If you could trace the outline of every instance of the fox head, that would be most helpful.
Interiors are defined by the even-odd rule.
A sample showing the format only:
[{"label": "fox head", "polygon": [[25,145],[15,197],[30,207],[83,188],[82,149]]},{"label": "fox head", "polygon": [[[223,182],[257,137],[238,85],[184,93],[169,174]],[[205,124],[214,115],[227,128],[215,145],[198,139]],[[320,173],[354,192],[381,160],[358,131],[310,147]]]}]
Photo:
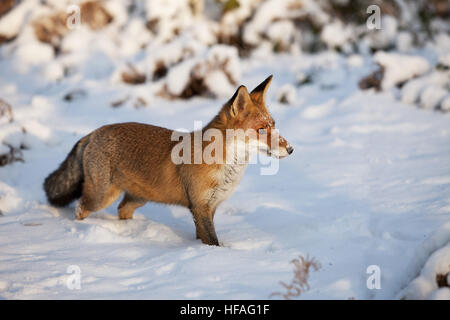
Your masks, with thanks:
[{"label": "fox head", "polygon": [[275,127],[275,122],[268,110],[265,101],[265,97],[273,76],[271,75],[254,89],[251,93],[248,93],[246,87],[242,85],[238,88],[233,96],[223,107],[219,114],[220,122],[225,128],[237,130],[241,129],[248,133],[249,129],[256,134],[246,135],[245,140],[246,145],[254,148],[258,151],[276,158],[283,158],[289,155],[293,152],[293,147],[283,137],[278,134],[278,130]]}]

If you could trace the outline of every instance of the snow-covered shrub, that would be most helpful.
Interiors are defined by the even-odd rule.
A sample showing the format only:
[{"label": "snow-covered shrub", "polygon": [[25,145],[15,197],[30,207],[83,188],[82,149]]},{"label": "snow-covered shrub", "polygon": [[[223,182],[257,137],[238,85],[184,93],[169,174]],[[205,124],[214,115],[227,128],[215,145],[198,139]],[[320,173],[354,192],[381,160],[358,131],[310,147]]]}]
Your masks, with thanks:
[{"label": "snow-covered shrub", "polygon": [[448,54],[444,54],[439,57],[438,62],[437,69],[445,71],[446,70],[450,70],[450,53],[446,53]]},{"label": "snow-covered shrub", "polygon": [[14,118],[11,106],[5,101],[1,99],[0,100],[0,120],[2,124],[7,123],[11,123],[14,119]]},{"label": "snow-covered shrub", "polygon": [[49,63],[53,61],[55,55],[53,47],[46,43],[39,42],[39,41],[32,40],[25,43],[17,48],[16,52],[16,56],[23,64],[30,65],[42,65],[46,63]]},{"label": "snow-covered shrub", "polygon": [[372,88],[375,88],[375,90],[380,91],[381,89],[381,85],[384,75],[384,67],[380,66],[377,66],[379,67],[367,76],[361,79],[358,84],[359,84],[360,89],[364,90]]},{"label": "snow-covered shrub", "polygon": [[68,92],[63,96],[63,100],[67,102],[72,102],[82,98],[86,96],[87,94],[87,92],[85,90],[81,89],[73,89]]},{"label": "snow-covered shrub", "polygon": [[66,21],[68,17],[67,13],[63,12],[57,12],[51,15],[42,17],[38,17],[33,23],[34,31],[37,39],[42,42],[47,43],[55,47],[59,47],[61,41],[63,37],[67,34],[69,30],[66,25]]},{"label": "snow-covered shrub", "polygon": [[431,68],[427,60],[421,57],[394,53],[388,53],[383,51],[379,51],[374,56],[374,61],[385,69],[382,82],[382,89],[388,89],[427,72]]},{"label": "snow-covered shrub", "polygon": [[448,94],[442,101],[440,106],[440,110],[444,112],[450,112],[450,94]]},{"label": "snow-covered shrub", "polygon": [[127,66],[127,70],[124,70],[121,74],[122,81],[129,84],[141,84],[145,82],[146,78],[145,74],[142,73],[137,70],[132,64],[128,64]]},{"label": "snow-covered shrub", "polygon": [[4,143],[0,145],[0,167],[17,161],[21,162],[25,161],[23,159],[22,151],[21,153],[20,149],[15,148],[10,145]]},{"label": "snow-covered shrub", "polygon": [[8,1],[2,1],[2,14],[0,17],[0,45],[3,43],[13,39],[22,31],[23,25],[27,22],[26,18],[30,15],[35,6],[35,4],[29,1],[23,1],[19,3],[12,6]]},{"label": "snow-covered shrub", "polygon": [[391,89],[393,87],[400,87],[400,98],[402,102],[410,104],[416,104],[420,107],[425,109],[440,110],[444,112],[449,110],[447,98],[450,94],[450,68],[446,66],[449,62],[446,55],[441,56],[435,68],[431,68],[429,62],[422,57],[395,53],[389,53],[382,51],[378,51],[374,56],[374,60],[377,64],[378,68],[370,74],[359,81],[360,88],[364,90],[370,88],[374,88],[378,91]]},{"label": "snow-covered shrub", "polygon": [[[368,47],[374,49],[388,49],[397,43],[397,31],[402,30],[408,31],[410,27],[409,18],[403,16],[404,6],[415,14],[423,4],[416,6],[395,1],[342,1],[330,0],[326,1],[298,0],[242,0],[234,9],[226,11],[221,20],[221,32],[220,37],[226,43],[238,45],[243,52],[258,48],[270,48],[274,51],[314,51],[326,47],[351,52],[357,49],[353,44],[359,39]],[[369,30],[365,24],[369,16],[366,10],[371,5],[378,5],[381,9],[381,24],[382,30]],[[407,45],[405,35],[402,35],[403,47]]]},{"label": "snow-covered shrub", "polygon": [[112,15],[108,12],[104,5],[102,1],[87,1],[82,3],[80,7],[81,11],[81,23],[87,24],[92,30],[96,30],[101,28],[105,26],[110,23],[113,19]]},{"label": "snow-covered shrub", "polygon": [[297,96],[296,92],[296,88],[293,85],[289,84],[284,84],[279,90],[277,96],[277,101],[284,104],[291,104],[295,103]]},{"label": "snow-covered shrub", "polygon": [[198,95],[210,95],[216,97],[222,97],[231,94],[238,82],[240,75],[239,59],[237,50],[233,47],[222,45],[215,45],[206,51],[202,58],[196,57],[187,59],[176,65],[170,69],[165,82],[162,94],[164,96],[168,96],[172,98],[188,98]]},{"label": "snow-covered shrub", "polygon": [[142,19],[136,18],[131,18],[123,27],[120,36],[116,37],[120,44],[119,48],[121,56],[131,56],[137,54],[151,42],[152,38],[151,34],[147,28],[146,29],[145,23]]},{"label": "snow-covered shrub", "polygon": [[[269,48],[274,51],[287,51],[291,52],[316,50],[327,47],[348,52],[359,50],[354,44],[358,41],[364,46],[374,49],[388,49],[396,46],[401,50],[407,50],[413,42],[422,43],[429,38],[430,31],[443,33],[448,32],[448,21],[444,21],[449,9],[443,1],[420,1],[416,3],[388,0],[337,1],[333,0],[316,1],[311,0],[149,0],[144,2],[112,0],[104,1],[48,1],[37,4],[33,1],[21,1],[12,8],[10,0],[2,2],[3,17],[0,21],[0,38],[5,39],[12,39],[24,30],[23,26],[32,21],[38,39],[51,44],[56,48],[61,40],[69,31],[66,25],[68,14],[66,10],[69,5],[79,4],[81,9],[81,23],[93,30],[97,30],[109,24],[116,25],[117,40],[124,44],[124,52],[136,52],[140,46],[146,46],[150,40],[159,45],[170,42],[184,34],[189,34],[195,39],[207,45],[222,43],[236,46],[243,56],[254,49]],[[370,30],[365,26],[369,15],[366,10],[371,4],[381,7],[381,30]]]},{"label": "snow-covered shrub", "polygon": [[15,4],[15,1],[13,0],[5,0],[1,2],[0,3],[0,17],[2,16],[10,10],[12,9]]},{"label": "snow-covered shrub", "polygon": [[424,88],[426,84],[426,83],[423,79],[419,78],[420,79],[414,79],[409,81],[402,87],[401,94],[401,101],[405,103],[412,104],[418,102],[421,92]]},{"label": "snow-covered shrub", "polygon": [[197,63],[197,58],[192,58],[178,64],[171,69],[168,74],[165,83],[164,90],[165,96],[166,94],[170,97],[176,97],[187,98],[194,95],[202,95],[206,89],[200,79],[193,78],[193,70]]},{"label": "snow-covered shrub", "polygon": [[24,129],[20,127],[14,122],[14,118],[12,109],[10,105],[4,100],[0,99],[0,123],[2,126],[2,130],[0,133],[0,166],[4,166],[10,163],[17,161],[24,161],[23,156],[21,150],[25,148],[24,137],[25,133]]},{"label": "snow-covered shrub", "polygon": [[245,56],[255,49],[259,50],[266,49],[276,52],[284,51],[297,52],[301,50],[301,43],[309,37],[305,34],[316,27],[310,28],[311,25],[316,23],[321,24],[326,21],[328,16],[324,13],[314,1],[286,0],[281,1],[277,0],[269,0],[265,1],[257,0],[243,0],[238,1],[239,5],[232,9],[225,12],[222,17],[220,22],[219,41],[225,43],[238,47],[241,56]]},{"label": "snow-covered shrub", "polygon": [[279,21],[282,19],[287,17],[288,11],[288,7],[293,2],[284,1],[270,0],[261,3],[258,8],[255,12],[253,18],[245,25],[244,30],[243,38],[245,42],[251,45],[256,45],[260,43],[262,39],[265,35],[267,30],[271,25],[271,23]]},{"label": "snow-covered shrub", "polygon": [[58,61],[52,61],[44,66],[43,70],[43,74],[46,79],[50,81],[54,81],[62,79],[64,76],[64,66]]},{"label": "snow-covered shrub", "polygon": [[[387,49],[394,46],[396,44],[398,35],[398,23],[396,18],[390,15],[381,15],[381,30],[373,30],[369,32],[363,37],[363,41],[365,41],[368,46],[373,49]],[[405,35],[401,36],[405,38]],[[401,41],[405,39],[400,39]]]},{"label": "snow-covered shrub", "polygon": [[259,0],[239,0],[233,3],[226,1],[220,18],[220,27],[218,31],[218,38],[219,42],[234,46],[238,48],[241,56],[247,55],[251,49],[250,45],[244,42],[243,38],[245,22],[249,19],[254,12],[256,7],[263,1]]},{"label": "snow-covered shrub", "polygon": [[395,45],[397,50],[401,52],[405,52],[411,49],[413,45],[413,37],[411,33],[406,31],[400,31],[399,33],[398,31],[395,41],[396,41]]},{"label": "snow-covered shrub", "polygon": [[447,245],[437,250],[431,255],[421,271],[419,276],[412,281],[402,292],[402,299],[429,299],[450,300],[450,242]]},{"label": "snow-covered shrub", "polygon": [[420,97],[420,105],[422,108],[429,109],[438,109],[440,103],[444,98],[447,94],[447,90],[437,86],[429,85],[421,92]]},{"label": "snow-covered shrub", "polygon": [[[54,48],[59,48],[62,38],[70,31],[67,25],[69,14],[65,11],[57,11],[51,14],[40,16],[33,20],[33,24],[35,35],[40,41],[51,44]],[[80,4],[80,12],[81,24],[89,26],[93,30],[99,29],[110,23],[113,19],[110,13],[106,10],[101,1],[87,1]]]},{"label": "snow-covered shrub", "polygon": [[353,39],[354,35],[351,27],[345,24],[339,20],[334,21],[325,25],[321,33],[320,38],[329,48],[333,49],[337,48],[344,49],[346,45]]},{"label": "snow-covered shrub", "polygon": [[207,87],[212,94],[217,97],[226,96],[231,93],[236,85],[237,85],[241,75],[240,62],[236,48],[224,45],[215,45],[207,51],[204,59],[194,69],[194,76],[198,78],[203,78]]},{"label": "snow-covered shrub", "polygon": [[[383,67],[360,83],[362,88],[376,87],[386,89],[408,83],[411,79],[427,72],[426,61],[405,60],[410,49],[419,44],[433,44],[442,49],[450,23],[444,19],[446,11],[435,1],[428,3],[422,0],[413,5],[409,2],[390,0],[364,0],[356,2],[344,0],[164,0],[131,1],[113,0],[104,1],[84,0],[48,0],[44,1],[20,1],[11,6],[10,1],[3,1],[0,7],[0,41],[15,39],[2,53],[16,55],[18,68],[25,72],[30,68],[39,68],[43,77],[50,81],[59,81],[64,78],[78,77],[93,79],[105,76],[115,82],[140,83],[156,86],[155,92],[162,86],[166,97],[189,97],[199,95],[226,96],[239,81],[239,69],[231,66],[239,63],[239,59],[252,56],[262,58],[269,54],[284,52],[298,55],[301,51],[336,50],[351,56],[365,56],[378,49],[385,50],[376,54],[375,61]],[[373,3],[381,8],[382,30],[369,30],[365,24],[369,15],[365,9]],[[232,46],[239,56],[231,59],[224,66],[223,58],[214,59],[205,55],[219,45]],[[71,30],[67,27],[68,5],[77,4],[81,9],[81,27]],[[405,52],[404,56],[395,57],[387,50],[396,49]],[[413,89],[409,86],[409,94],[415,102],[419,102],[422,96],[412,93]],[[433,41],[428,41],[430,30],[438,33]],[[425,21],[420,16],[432,18],[438,22]],[[330,84],[327,78],[324,87],[332,87],[336,81]],[[334,73],[329,78],[337,78]],[[339,82],[342,75],[338,73]]]},{"label": "snow-covered shrub", "polygon": [[295,29],[295,26],[293,22],[289,20],[283,20],[281,21],[277,21],[273,23],[267,28],[266,35],[269,40],[273,45],[273,49],[275,52],[284,51],[292,51],[291,46],[294,43],[295,39],[298,35]]},{"label": "snow-covered shrub", "polygon": [[446,58],[444,56],[440,58],[438,63],[432,71],[420,77],[407,81],[403,86],[401,90],[401,99],[403,103],[416,104],[422,108],[429,109],[436,109],[444,112],[448,112],[447,98],[450,94],[450,89],[449,85],[450,81],[450,69],[446,67]]},{"label": "snow-covered shrub", "polygon": [[157,80],[164,77],[169,69],[183,61],[201,54],[205,51],[206,46],[190,36],[181,36],[167,44],[159,45],[151,43],[146,49],[146,56],[144,64],[146,65],[148,75],[150,79]]},{"label": "snow-covered shrub", "polygon": [[146,1],[146,17],[149,29],[156,35],[155,41],[160,44],[168,42],[178,35],[181,31],[187,28],[193,24],[194,14],[193,9],[190,5],[190,1],[184,0],[154,0],[152,1]]}]

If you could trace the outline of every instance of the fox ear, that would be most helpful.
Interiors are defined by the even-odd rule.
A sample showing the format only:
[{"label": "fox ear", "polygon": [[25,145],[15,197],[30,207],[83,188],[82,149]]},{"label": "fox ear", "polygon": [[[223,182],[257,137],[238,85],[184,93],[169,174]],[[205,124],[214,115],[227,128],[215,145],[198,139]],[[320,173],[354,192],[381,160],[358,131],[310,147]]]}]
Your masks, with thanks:
[{"label": "fox ear", "polygon": [[233,118],[237,116],[239,112],[243,111],[247,105],[250,101],[250,96],[245,86],[241,85],[230,100],[230,114]]},{"label": "fox ear", "polygon": [[273,77],[273,75],[271,75],[266,79],[253,90],[250,95],[252,100],[256,102],[264,105],[265,103],[265,96]]}]

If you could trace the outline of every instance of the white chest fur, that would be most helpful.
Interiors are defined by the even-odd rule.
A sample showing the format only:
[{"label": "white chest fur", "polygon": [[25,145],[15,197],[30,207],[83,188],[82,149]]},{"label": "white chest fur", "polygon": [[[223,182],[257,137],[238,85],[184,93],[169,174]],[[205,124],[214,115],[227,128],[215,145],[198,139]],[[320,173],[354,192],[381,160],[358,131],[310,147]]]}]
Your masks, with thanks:
[{"label": "white chest fur", "polygon": [[214,178],[217,186],[208,191],[208,204],[212,207],[217,207],[222,202],[230,197],[234,192],[241,179],[248,164],[249,154],[248,148],[242,140],[236,140],[232,143],[227,145],[227,155],[225,163],[221,165],[220,169],[215,173]]},{"label": "white chest fur", "polygon": [[215,207],[225,200],[229,198],[233,193],[239,183],[242,176],[248,164],[236,164],[226,164],[222,165],[221,169],[217,171],[215,176],[217,184],[217,186],[210,191],[208,196],[209,200],[209,204],[211,207]]}]

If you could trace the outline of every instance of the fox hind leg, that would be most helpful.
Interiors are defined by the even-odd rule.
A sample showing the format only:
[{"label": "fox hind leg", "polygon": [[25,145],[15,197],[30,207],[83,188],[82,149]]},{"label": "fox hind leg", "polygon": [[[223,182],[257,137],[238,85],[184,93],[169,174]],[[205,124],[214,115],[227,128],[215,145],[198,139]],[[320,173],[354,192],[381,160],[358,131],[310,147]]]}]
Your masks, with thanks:
[{"label": "fox hind leg", "polygon": [[76,211],[76,220],[82,220],[88,217],[92,211],[93,212],[98,211],[111,205],[120,195],[122,191],[118,188],[112,185],[103,186],[100,188],[95,188],[95,186],[90,180],[86,180],[83,184],[82,196],[77,206]]},{"label": "fox hind leg", "polygon": [[133,214],[136,209],[145,205],[147,201],[147,200],[135,196],[127,192],[126,192],[124,197],[118,207],[118,214],[120,219],[124,220],[128,219],[132,219]]}]

